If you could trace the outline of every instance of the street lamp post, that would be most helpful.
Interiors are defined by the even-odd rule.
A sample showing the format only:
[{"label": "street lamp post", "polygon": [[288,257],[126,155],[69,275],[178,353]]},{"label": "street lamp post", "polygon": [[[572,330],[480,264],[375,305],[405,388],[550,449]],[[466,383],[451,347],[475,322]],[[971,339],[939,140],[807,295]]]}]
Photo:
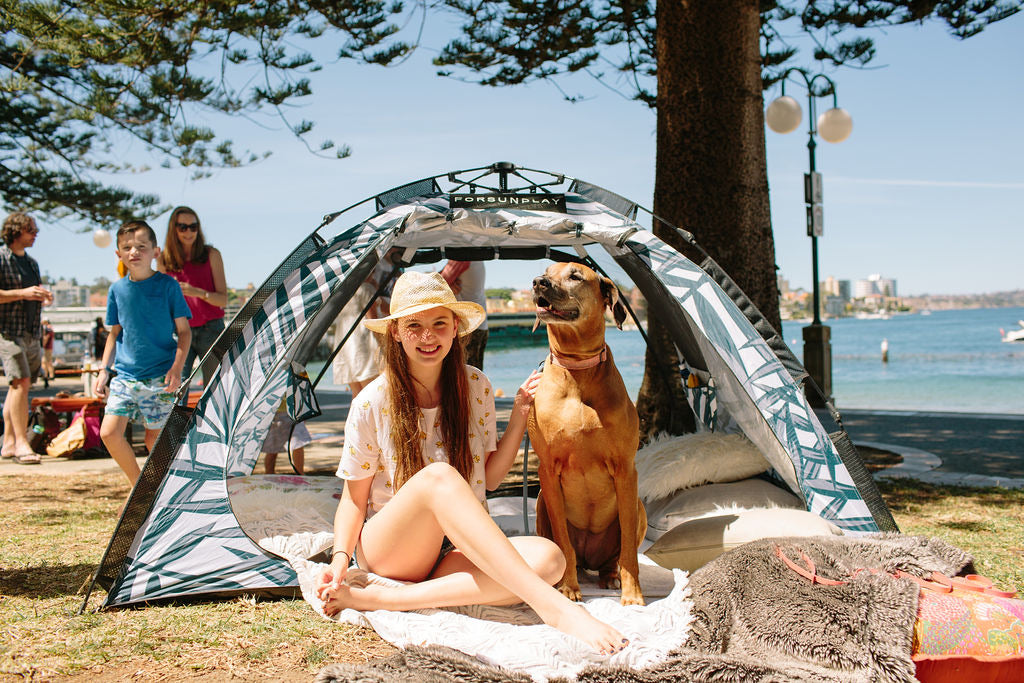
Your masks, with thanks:
[{"label": "street lamp post", "polygon": [[[785,94],[785,82],[794,74],[800,74],[807,90],[809,114],[808,121],[808,133],[809,173],[805,175],[805,201],[807,205],[807,231],[811,241],[813,290],[813,320],[803,331],[804,347],[804,365],[826,401],[832,399],[832,374],[830,328],[822,324],[820,314],[821,306],[817,251],[818,239],[823,233],[822,188],[821,174],[816,171],[815,153],[817,133],[828,142],[839,143],[846,139],[852,130],[852,119],[846,111],[837,107],[835,83],[822,73],[809,78],[804,69],[792,68],[782,73],[782,95],[767,106],[765,114],[766,124],[777,133],[789,133],[799,126],[802,116],[799,102]],[[816,118],[816,99],[832,95],[833,107]],[[811,391],[808,395],[809,402],[817,408],[823,405],[821,398]]]}]

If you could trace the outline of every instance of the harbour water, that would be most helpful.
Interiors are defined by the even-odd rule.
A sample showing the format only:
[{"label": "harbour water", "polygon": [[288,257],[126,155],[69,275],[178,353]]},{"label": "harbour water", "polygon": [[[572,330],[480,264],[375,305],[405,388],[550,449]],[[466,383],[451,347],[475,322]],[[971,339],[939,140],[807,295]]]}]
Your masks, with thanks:
[{"label": "harbour water", "polygon": [[[927,315],[917,314],[895,315],[888,319],[836,319],[824,321],[831,328],[833,361],[833,395],[838,409],[941,411],[1024,415],[1024,343],[1001,343],[999,328],[1013,329],[1024,316],[1024,307],[935,311]],[[547,349],[541,345],[486,351],[485,370],[494,387],[511,396],[533,368],[543,361]],[[643,378],[645,344],[639,331],[620,331],[610,327],[607,338],[630,394],[635,398]],[[782,327],[785,341],[798,358],[802,358],[802,329],[807,323],[785,322]],[[888,340],[889,363],[881,362],[881,341]],[[324,378],[324,386],[329,386],[330,372]]]}]

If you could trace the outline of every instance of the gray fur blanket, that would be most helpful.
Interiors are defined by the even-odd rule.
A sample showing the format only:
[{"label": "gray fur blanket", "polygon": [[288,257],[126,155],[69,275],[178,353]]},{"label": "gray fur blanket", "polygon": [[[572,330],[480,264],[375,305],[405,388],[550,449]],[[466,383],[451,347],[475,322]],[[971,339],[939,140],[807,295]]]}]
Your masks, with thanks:
[{"label": "gray fur blanket", "polygon": [[[915,681],[911,657],[912,633],[917,607],[918,584],[868,572],[854,573],[859,568],[876,568],[890,573],[898,569],[922,577],[936,571],[952,576],[970,569],[972,557],[939,539],[891,534],[861,538],[839,537],[808,537],[767,539],[749,543],[726,553],[693,574],[691,582],[695,618],[686,645],[672,653],[666,662],[640,671],[596,666],[582,671],[577,680],[596,683],[643,683],[670,680],[759,683],[785,683],[812,680],[834,683]],[[446,648],[409,648],[394,655],[362,665],[328,665],[317,676],[318,683],[334,681],[522,682],[531,680],[523,674],[494,668]],[[840,585],[814,584],[785,565],[776,554],[776,546],[799,565],[803,554],[813,562],[820,577],[845,581]]]}]

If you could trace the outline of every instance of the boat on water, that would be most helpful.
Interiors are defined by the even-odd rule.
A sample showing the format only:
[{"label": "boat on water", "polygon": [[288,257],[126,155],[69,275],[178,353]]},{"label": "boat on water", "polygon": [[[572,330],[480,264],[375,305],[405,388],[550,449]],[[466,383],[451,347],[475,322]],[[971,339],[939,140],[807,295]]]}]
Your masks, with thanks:
[{"label": "boat on water", "polygon": [[1007,332],[1000,328],[1001,337],[1003,342],[1024,342],[1024,320],[1018,320],[1018,329],[1014,329]]}]

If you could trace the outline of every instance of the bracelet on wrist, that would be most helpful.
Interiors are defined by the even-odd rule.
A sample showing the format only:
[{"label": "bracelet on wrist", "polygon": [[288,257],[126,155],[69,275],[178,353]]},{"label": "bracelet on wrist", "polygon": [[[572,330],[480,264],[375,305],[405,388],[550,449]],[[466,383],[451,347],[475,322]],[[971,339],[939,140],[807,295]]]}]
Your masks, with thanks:
[{"label": "bracelet on wrist", "polygon": [[341,550],[334,552],[332,550],[332,558],[331,556],[332,563],[337,555],[344,555],[346,558],[345,564],[348,565],[351,561],[351,556],[348,552]]}]

